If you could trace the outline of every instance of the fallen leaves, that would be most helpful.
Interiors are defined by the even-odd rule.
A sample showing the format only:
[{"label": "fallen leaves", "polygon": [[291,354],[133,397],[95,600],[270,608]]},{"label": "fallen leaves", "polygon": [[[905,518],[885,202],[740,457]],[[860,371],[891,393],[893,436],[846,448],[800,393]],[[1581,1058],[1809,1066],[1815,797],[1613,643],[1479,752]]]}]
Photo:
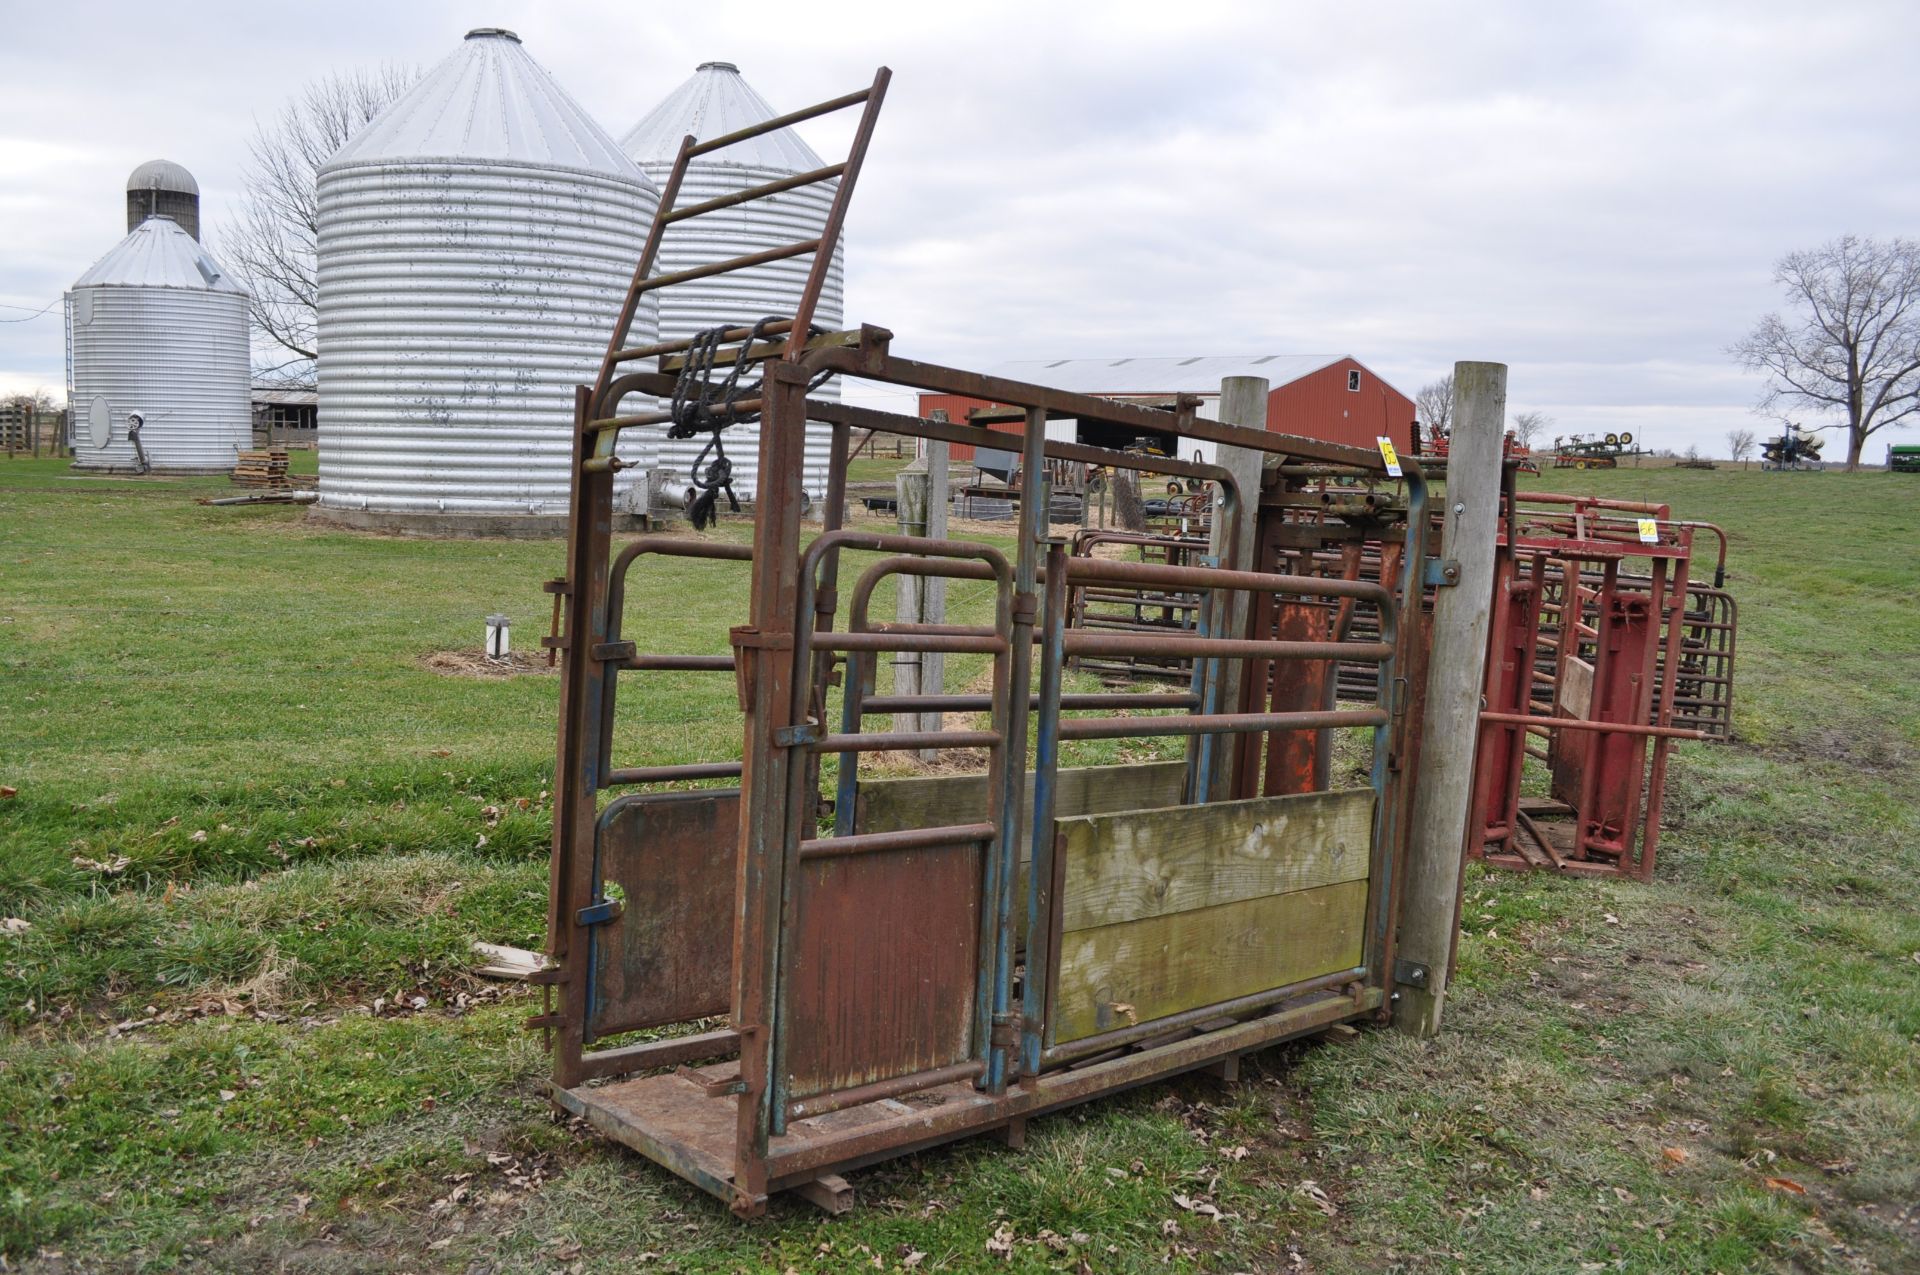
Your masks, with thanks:
[{"label": "fallen leaves", "polygon": [[116,855],[105,861],[93,859],[85,856],[75,855],[71,861],[74,867],[87,871],[92,871],[104,876],[116,876],[131,866],[132,860],[126,855]]},{"label": "fallen leaves", "polygon": [[1174,1193],[1172,1199],[1176,1206],[1188,1212],[1208,1218],[1216,1224],[1224,1218],[1237,1216],[1223,1213],[1217,1206],[1201,1197],[1190,1197],[1181,1193]]},{"label": "fallen leaves", "polygon": [[1336,1217],[1339,1213],[1339,1206],[1316,1181],[1309,1179],[1301,1182],[1295,1189],[1295,1194],[1305,1198],[1327,1217]]},{"label": "fallen leaves", "polygon": [[1807,1193],[1806,1188],[1794,1180],[1781,1177],[1763,1177],[1762,1181],[1768,1188],[1790,1194],[1803,1196]]},{"label": "fallen leaves", "polygon": [[0,918],[0,932],[9,935],[15,935],[24,934],[32,928],[31,923],[21,918],[15,917]]},{"label": "fallen leaves", "polygon": [[17,788],[12,786],[4,785],[0,785],[0,799],[14,799],[17,795]]},{"label": "fallen leaves", "polygon": [[1002,1261],[1011,1262],[1014,1250],[1015,1231],[1011,1224],[1002,1222],[985,1242],[985,1248],[988,1255]]},{"label": "fallen leaves", "polygon": [[1669,1162],[1675,1165],[1686,1164],[1691,1158],[1691,1154],[1686,1148],[1675,1146],[1667,1146],[1662,1149],[1662,1155]]}]

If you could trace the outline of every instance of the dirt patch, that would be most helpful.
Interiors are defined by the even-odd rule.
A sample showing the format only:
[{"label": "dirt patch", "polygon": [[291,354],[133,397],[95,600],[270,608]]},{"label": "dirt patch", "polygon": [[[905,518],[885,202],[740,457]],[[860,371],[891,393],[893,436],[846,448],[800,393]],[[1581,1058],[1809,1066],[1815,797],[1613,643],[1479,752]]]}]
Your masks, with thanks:
[{"label": "dirt patch", "polygon": [[544,675],[556,673],[557,667],[549,667],[544,657],[515,652],[500,660],[490,659],[482,654],[468,651],[440,651],[424,655],[417,660],[421,667],[444,676],[486,679],[498,679],[529,675]]},{"label": "dirt patch", "polygon": [[1828,726],[1797,734],[1784,741],[1776,751],[1790,756],[1838,763],[1859,770],[1871,772],[1890,772],[1907,768],[1912,760],[1912,751],[1903,741],[1879,730],[1847,730]]}]

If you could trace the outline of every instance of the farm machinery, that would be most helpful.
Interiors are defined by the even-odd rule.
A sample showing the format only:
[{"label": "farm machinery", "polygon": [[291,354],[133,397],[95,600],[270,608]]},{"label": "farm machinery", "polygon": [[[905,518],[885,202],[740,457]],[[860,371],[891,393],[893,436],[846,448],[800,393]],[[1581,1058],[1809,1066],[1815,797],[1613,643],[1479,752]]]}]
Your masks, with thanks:
[{"label": "farm machinery", "polygon": [[[1540,470],[1530,448],[1520,442],[1518,436],[1511,430],[1504,435],[1503,451],[1506,458],[1513,463],[1519,472],[1539,474]],[[1432,425],[1428,432],[1427,449],[1422,458],[1439,467],[1444,465],[1451,451],[1451,430]]]},{"label": "farm machinery", "polygon": [[[786,1190],[836,1212],[851,1201],[845,1171],[979,1133],[1021,1146],[1029,1119],[1158,1078],[1202,1068],[1231,1077],[1241,1054],[1343,1023],[1394,1020],[1422,1032],[1436,1027],[1460,898],[1458,851],[1409,831],[1440,786],[1420,784],[1432,759],[1462,755],[1457,735],[1423,731],[1436,546],[1488,562],[1491,521],[1436,526],[1418,460],[1201,417],[1195,395],[1161,410],[901,358],[882,327],[819,332],[811,324],[889,79],[883,68],[868,88],[737,132],[681,146],[595,384],[578,388],[566,576],[548,583],[562,617],[548,643],[562,663],[546,969],[539,972],[555,1104],[751,1217]],[[847,459],[855,430],[990,448],[1008,434],[812,397],[835,374],[1002,404],[1021,413],[1012,544],[871,532],[847,525]],[[656,429],[713,436],[756,422],[760,483],[748,535],[614,537],[612,511],[622,432]],[[1139,562],[1074,551],[1047,526],[1050,460],[1210,487],[1205,543]],[[839,181],[820,236],[671,275],[653,269],[669,226],[814,181]],[[794,312],[678,339],[630,343],[633,320],[662,288],[803,255],[813,260]],[[717,199],[680,204],[688,161],[840,109],[860,112],[845,162]],[[642,644],[672,557],[747,573],[747,611],[712,651],[648,652]],[[740,705],[739,752],[690,763],[662,747],[657,713],[681,678],[727,677]],[[1127,589],[1191,600],[1189,624],[1114,631],[1070,625],[1073,593]],[[953,623],[903,623],[874,613],[903,574],[972,582],[980,604]],[[974,659],[980,684],[958,694],[892,694],[876,674],[895,654],[922,650]],[[1048,439],[1050,417],[1220,446],[1213,463]],[[1070,660],[1187,660],[1185,681],[1146,689],[1068,690]],[[816,528],[802,519],[807,421],[830,426],[832,462]],[[925,774],[876,774],[873,755],[934,749],[971,762]],[[1372,703],[1323,705],[1327,669],[1368,669]],[[1339,737],[1365,761],[1336,775],[1309,764]],[[897,714],[962,716],[955,730],[886,730]],[[1433,603],[1462,635],[1479,604],[1463,593]]]},{"label": "farm machinery", "polygon": [[1553,467],[1559,469],[1606,469],[1617,468],[1621,457],[1646,454],[1643,450],[1634,448],[1634,435],[1624,431],[1591,438],[1578,434],[1563,438],[1556,436],[1553,446]]},{"label": "farm machinery", "polygon": [[1816,434],[1802,429],[1788,421],[1782,434],[1761,444],[1761,469],[1778,471],[1811,470],[1821,468],[1821,456],[1824,440]]}]

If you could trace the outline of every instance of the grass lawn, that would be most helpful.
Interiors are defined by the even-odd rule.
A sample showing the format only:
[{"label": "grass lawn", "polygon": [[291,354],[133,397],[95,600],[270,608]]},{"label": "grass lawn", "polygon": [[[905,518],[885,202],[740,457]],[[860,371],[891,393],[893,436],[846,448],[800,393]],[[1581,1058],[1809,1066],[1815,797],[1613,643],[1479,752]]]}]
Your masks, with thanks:
[{"label": "grass lawn", "polygon": [[[526,996],[470,977],[471,939],[540,945],[556,678],[451,676],[430,657],[479,647],[484,615],[505,611],[519,651],[535,650],[562,555],[558,543],[424,542],[310,529],[295,508],[203,508],[192,497],[231,491],[225,480],[81,479],[52,461],[0,462],[0,786],[0,917],[23,920],[0,941],[0,1269],[476,1270],[1665,1271],[1920,1270],[1920,621],[1920,482],[1897,476],[1671,470],[1548,473],[1542,485],[1659,500],[1729,528],[1742,622],[1736,744],[1681,746],[1671,779],[1659,879],[1650,887],[1471,871],[1460,977],[1446,1034],[1424,1045],[1381,1031],[1269,1053],[1230,1088],[1202,1078],[1148,1088],[1036,1123],[1024,1154],[978,1140],[859,1173],[860,1209],[835,1222],[787,1202],[746,1226],[687,1186],[550,1113]],[[745,606],[743,569],[656,558],[635,585],[630,621],[655,649],[720,652]],[[623,765],[738,754],[730,681],[663,677],[621,728]]]}]

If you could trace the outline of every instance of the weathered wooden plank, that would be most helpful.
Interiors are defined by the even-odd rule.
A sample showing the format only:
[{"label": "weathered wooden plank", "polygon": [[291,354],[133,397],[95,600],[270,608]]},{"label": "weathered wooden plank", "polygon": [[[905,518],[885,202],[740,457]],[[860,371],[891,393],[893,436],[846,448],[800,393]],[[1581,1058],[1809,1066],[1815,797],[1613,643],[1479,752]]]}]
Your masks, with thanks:
[{"label": "weathered wooden plank", "polygon": [[1375,793],[1366,789],[1296,794],[1142,812],[1121,818],[1095,817],[1056,820],[1064,839],[1065,866],[1062,929],[1068,932],[1364,878],[1368,872]]},{"label": "weathered wooden plank", "polygon": [[1053,1011],[1053,1042],[1057,1044],[1354,967],[1362,962],[1367,881],[1358,880],[1168,914],[1063,935]]},{"label": "weathered wooden plank", "polygon": [[[987,777],[984,773],[861,780],[856,827],[859,832],[882,832],[984,820],[991,818],[986,809]],[[1063,769],[1058,772],[1055,814],[1066,817],[1169,806],[1180,802],[1187,763],[1174,761]],[[1033,774],[1026,777],[1026,803],[1031,807]]]},{"label": "weathered wooden plank", "polygon": [[1559,707],[1570,716],[1583,720],[1590,718],[1594,679],[1594,665],[1570,654],[1562,663],[1559,686]]}]

